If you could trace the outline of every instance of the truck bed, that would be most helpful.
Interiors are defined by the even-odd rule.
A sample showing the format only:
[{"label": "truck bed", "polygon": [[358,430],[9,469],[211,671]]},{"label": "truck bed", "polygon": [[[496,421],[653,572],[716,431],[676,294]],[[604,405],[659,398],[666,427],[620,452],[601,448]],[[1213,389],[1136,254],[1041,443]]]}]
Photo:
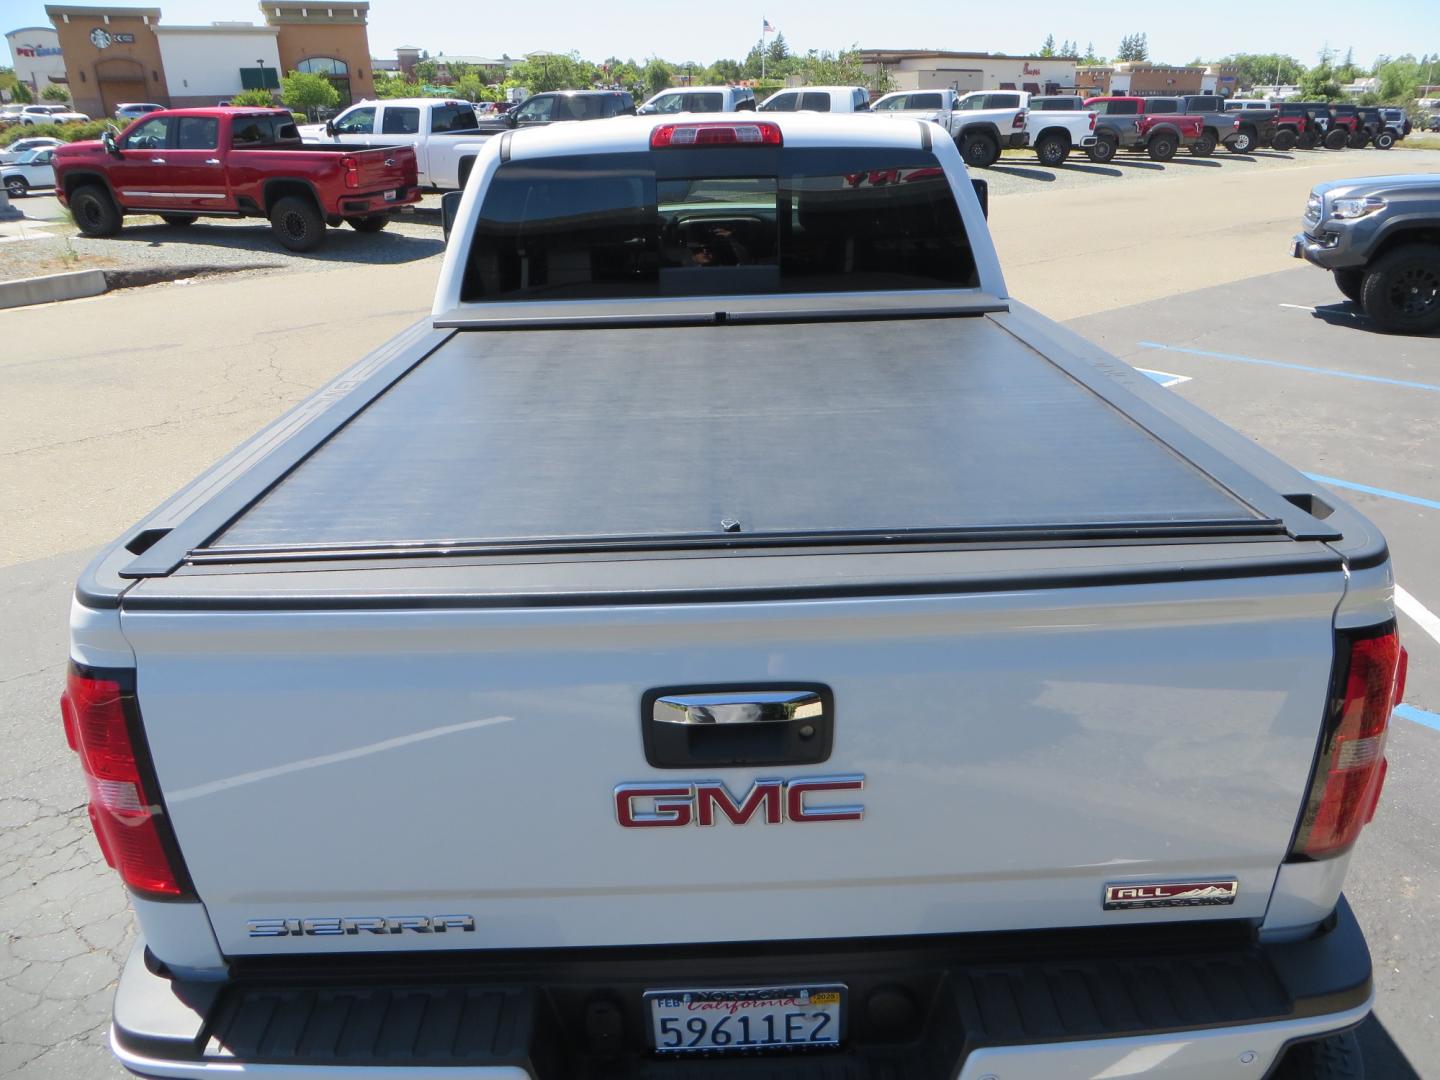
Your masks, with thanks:
[{"label": "truck bed", "polygon": [[552,330],[504,335],[461,333],[444,343],[238,518],[211,546],[213,551],[448,544],[634,541],[792,535],[818,537],[897,532],[991,533],[1203,527],[1206,531],[1273,532],[1274,524],[1095,394],[987,318],[776,327],[648,328],[605,331]]}]

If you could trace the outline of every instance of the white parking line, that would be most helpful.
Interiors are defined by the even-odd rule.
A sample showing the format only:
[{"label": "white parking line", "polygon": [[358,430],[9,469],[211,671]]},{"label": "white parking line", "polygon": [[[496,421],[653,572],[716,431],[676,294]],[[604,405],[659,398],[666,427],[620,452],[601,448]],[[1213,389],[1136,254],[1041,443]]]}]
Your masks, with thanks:
[{"label": "white parking line", "polygon": [[1438,644],[1440,644],[1440,617],[1423,605],[1404,589],[1397,584],[1395,588],[1395,602],[1397,607],[1413,621]]},{"label": "white parking line", "polygon": [[1316,309],[1312,306],[1308,306],[1288,303],[1280,303],[1278,306],[1285,308],[1300,310],[1314,313]]}]

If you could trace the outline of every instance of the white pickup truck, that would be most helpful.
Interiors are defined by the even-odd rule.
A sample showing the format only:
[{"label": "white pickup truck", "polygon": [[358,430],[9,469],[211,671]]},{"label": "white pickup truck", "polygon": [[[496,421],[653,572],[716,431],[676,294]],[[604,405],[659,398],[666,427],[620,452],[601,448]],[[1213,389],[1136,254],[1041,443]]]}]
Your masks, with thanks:
[{"label": "white pickup truck", "polygon": [[483,146],[500,128],[483,128],[469,102],[426,98],[365,101],[355,104],[324,124],[300,125],[300,138],[309,143],[337,142],[346,144],[383,146],[406,145],[415,148],[419,185],[440,190],[462,189]]},{"label": "white pickup truck", "polygon": [[1094,111],[1040,111],[1028,109],[1029,93],[1013,91],[982,91],[959,95],[954,89],[896,91],[879,98],[870,109],[875,116],[904,117],[934,121],[950,133],[969,167],[987,167],[995,163],[1002,150],[1031,146],[1042,164],[1053,166],[1063,164],[1073,149],[1094,146],[1096,117]]},{"label": "white pickup truck", "polygon": [[974,187],[953,142],[931,124],[786,114],[745,120],[634,117],[513,132],[485,146],[466,191],[445,196],[449,241],[432,313],[239,448],[105,549],[81,577],[73,605],[64,724],[88,781],[99,844],[130,889],[142,934],[116,991],[111,1045],[132,1071],[159,1077],[812,1078],[1302,1077],[1347,1051],[1373,1000],[1369,951],[1341,891],[1352,846],[1376,807],[1389,714],[1403,679],[1386,543],[1371,524],[1302,474],[1009,295]]}]

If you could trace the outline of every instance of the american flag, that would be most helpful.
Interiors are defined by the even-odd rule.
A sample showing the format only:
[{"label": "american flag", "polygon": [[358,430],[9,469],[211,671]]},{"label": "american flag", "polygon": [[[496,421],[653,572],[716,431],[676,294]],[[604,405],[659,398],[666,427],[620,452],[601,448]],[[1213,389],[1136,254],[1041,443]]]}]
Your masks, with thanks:
[{"label": "american flag", "polygon": [[767,21],[769,19],[762,19],[762,34],[767,33],[772,33],[776,32],[775,27]]}]

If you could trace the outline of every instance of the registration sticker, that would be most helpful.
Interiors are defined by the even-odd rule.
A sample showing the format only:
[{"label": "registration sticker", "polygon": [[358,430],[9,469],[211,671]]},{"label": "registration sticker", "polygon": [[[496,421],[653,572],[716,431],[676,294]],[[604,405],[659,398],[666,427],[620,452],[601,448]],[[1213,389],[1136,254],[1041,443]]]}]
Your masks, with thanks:
[{"label": "registration sticker", "polygon": [[391,189],[393,190],[388,190],[383,193],[383,197],[385,201],[394,201],[397,197],[397,190]]}]

